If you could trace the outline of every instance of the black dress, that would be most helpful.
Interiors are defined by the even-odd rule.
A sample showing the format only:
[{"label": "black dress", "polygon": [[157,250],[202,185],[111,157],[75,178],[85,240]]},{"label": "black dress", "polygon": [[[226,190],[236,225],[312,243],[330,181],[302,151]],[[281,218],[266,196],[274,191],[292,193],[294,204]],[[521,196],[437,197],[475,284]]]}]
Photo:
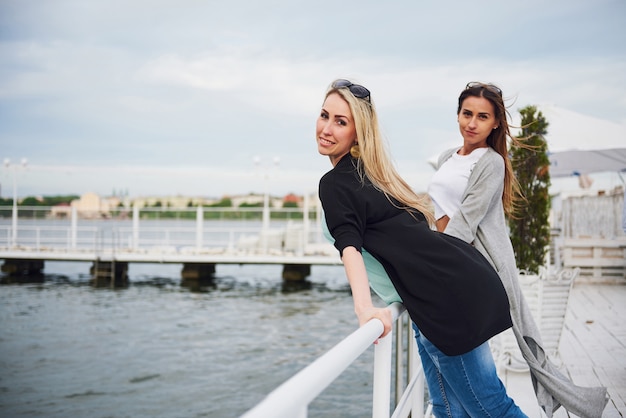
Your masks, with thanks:
[{"label": "black dress", "polygon": [[356,171],[356,161],[348,154],[330,171],[321,178],[319,186],[319,196],[323,206],[329,231],[335,240],[335,246],[341,254],[346,247],[364,248],[382,264],[401,298],[411,318],[426,337],[446,355],[459,355],[470,351],[511,326],[508,299],[498,274],[484,257],[471,245],[457,238],[431,230],[422,213],[414,211],[411,215],[396,202],[392,202],[367,179],[362,183]]}]

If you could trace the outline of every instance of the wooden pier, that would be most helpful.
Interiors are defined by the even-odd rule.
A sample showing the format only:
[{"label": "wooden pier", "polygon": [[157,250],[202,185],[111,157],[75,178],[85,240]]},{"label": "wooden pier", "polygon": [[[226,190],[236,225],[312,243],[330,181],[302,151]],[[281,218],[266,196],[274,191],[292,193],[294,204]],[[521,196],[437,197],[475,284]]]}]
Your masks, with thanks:
[{"label": "wooden pier", "polygon": [[28,207],[11,211],[12,219],[0,217],[0,260],[4,260],[2,271],[12,276],[25,276],[41,274],[46,261],[85,261],[93,263],[90,272],[95,281],[102,284],[127,285],[128,263],[159,263],[182,264],[181,277],[184,281],[210,279],[217,264],[283,264],[283,278],[288,281],[304,280],[310,273],[312,265],[340,265],[341,261],[335,248],[322,237],[319,215],[311,216],[309,204],[302,209],[283,209],[270,212],[268,208],[206,208],[202,207],[172,210],[156,210],[133,208],[131,218],[101,219],[93,214],[79,212],[74,207],[67,218],[57,219],[50,208]]},{"label": "wooden pier", "polygon": [[[564,371],[576,384],[583,386],[606,386],[611,399],[605,409],[602,418],[626,417],[626,285],[616,284],[576,283],[572,288],[562,336],[559,349]],[[521,373],[508,371],[503,377],[507,390],[526,414],[531,418],[540,418],[545,416],[537,404],[528,372]],[[553,416],[558,418],[575,416],[560,408]]]},{"label": "wooden pier", "polygon": [[121,251],[66,251],[58,249],[20,249],[0,248],[0,260],[4,260],[2,271],[13,276],[27,276],[39,274],[44,270],[45,261],[75,261],[92,262],[90,273],[97,285],[115,285],[123,286],[128,284],[128,263],[182,264],[181,277],[184,281],[212,279],[217,264],[278,264],[283,266],[282,278],[287,281],[298,281],[303,280],[310,275],[311,265],[341,265],[341,259],[334,248],[327,248],[326,252],[318,250],[299,255],[287,252],[278,252],[258,253],[242,251],[217,251],[213,250],[195,251],[180,251],[173,249],[166,250],[140,251],[125,250]]}]

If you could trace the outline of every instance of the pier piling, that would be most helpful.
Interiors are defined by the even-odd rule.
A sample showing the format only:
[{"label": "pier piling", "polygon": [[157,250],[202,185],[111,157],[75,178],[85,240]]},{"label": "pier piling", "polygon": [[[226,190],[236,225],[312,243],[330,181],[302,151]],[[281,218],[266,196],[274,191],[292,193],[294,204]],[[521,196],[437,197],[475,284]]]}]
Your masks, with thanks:
[{"label": "pier piling", "polygon": [[92,276],[92,284],[97,287],[111,286],[112,287],[122,287],[128,285],[128,262],[103,261],[97,260],[93,262],[90,272]]},{"label": "pier piling", "polygon": [[300,281],[306,279],[311,273],[311,265],[307,264],[285,264],[283,267],[282,279],[286,281]]},{"label": "pier piling", "polygon": [[44,267],[44,260],[28,259],[5,259],[5,260],[1,268],[1,271],[8,274],[10,276],[15,277],[32,276],[41,275]]}]

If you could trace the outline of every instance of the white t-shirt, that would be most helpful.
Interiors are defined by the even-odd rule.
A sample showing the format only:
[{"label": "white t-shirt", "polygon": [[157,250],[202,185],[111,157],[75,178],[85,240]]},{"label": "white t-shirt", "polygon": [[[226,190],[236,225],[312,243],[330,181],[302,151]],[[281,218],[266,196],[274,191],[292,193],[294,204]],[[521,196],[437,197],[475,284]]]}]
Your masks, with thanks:
[{"label": "white t-shirt", "polygon": [[458,152],[453,153],[449,159],[445,161],[433,176],[428,188],[428,192],[433,202],[434,206],[435,218],[438,219],[445,215],[451,218],[457,211],[460,207],[463,194],[467,186],[468,180],[472,170],[479,159],[487,152],[487,147],[474,149],[469,155],[459,155]]}]

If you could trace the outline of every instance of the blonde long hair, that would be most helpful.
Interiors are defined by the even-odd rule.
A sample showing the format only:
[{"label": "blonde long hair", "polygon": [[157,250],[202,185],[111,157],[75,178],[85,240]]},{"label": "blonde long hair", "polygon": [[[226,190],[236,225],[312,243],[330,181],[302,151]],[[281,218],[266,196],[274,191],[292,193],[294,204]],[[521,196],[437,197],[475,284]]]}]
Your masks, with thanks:
[{"label": "blonde long hair", "polygon": [[388,152],[379,126],[377,114],[372,98],[362,99],[355,97],[348,88],[339,87],[334,89],[333,82],[327,91],[325,98],[334,93],[339,94],[349,105],[355,124],[358,148],[357,171],[362,178],[367,177],[375,187],[384,193],[388,199],[393,198],[402,204],[404,210],[415,209],[424,215],[431,226],[434,222],[434,217],[425,197],[418,196],[404,179],[399,175],[393,164]]}]

